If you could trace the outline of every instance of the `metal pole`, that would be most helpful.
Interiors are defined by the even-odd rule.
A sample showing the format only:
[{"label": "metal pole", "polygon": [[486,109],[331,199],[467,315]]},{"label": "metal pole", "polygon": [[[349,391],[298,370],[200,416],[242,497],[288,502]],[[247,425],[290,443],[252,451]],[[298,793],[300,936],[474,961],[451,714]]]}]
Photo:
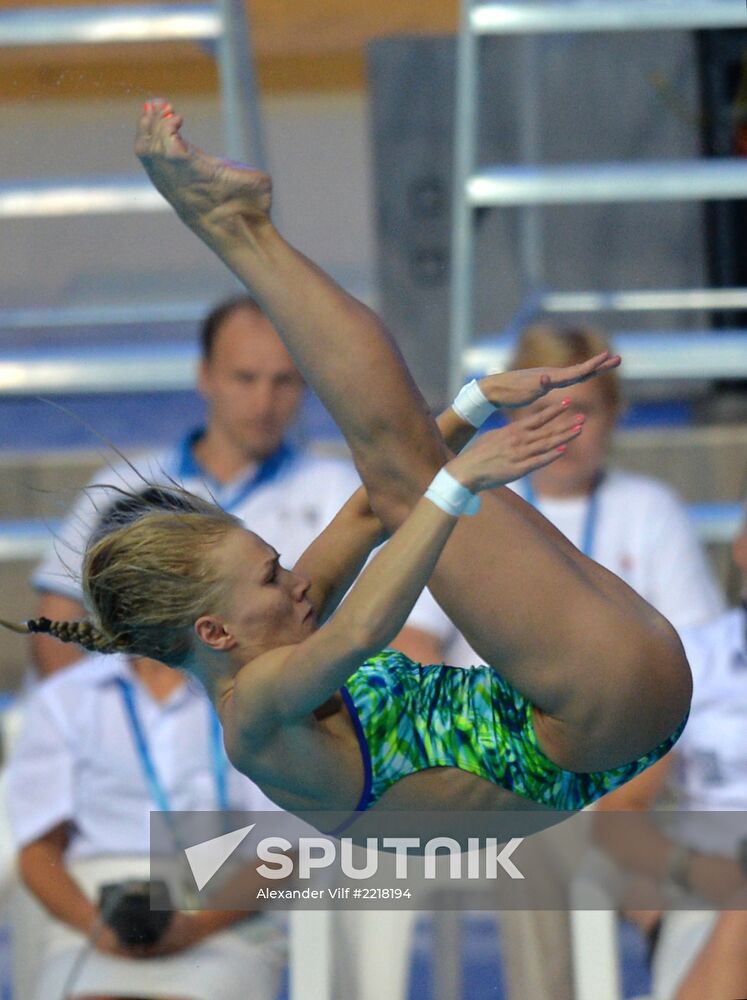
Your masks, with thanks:
[{"label": "metal pole", "polygon": [[262,120],[259,104],[249,22],[245,7],[244,0],[219,0],[223,23],[223,31],[218,42],[218,61],[227,155],[233,159],[249,163],[263,170],[267,170],[267,163]]},{"label": "metal pole", "polygon": [[462,0],[459,35],[457,39],[456,64],[452,212],[450,324],[448,383],[450,398],[454,397],[463,382],[465,349],[472,339],[473,309],[474,230],[473,210],[468,202],[466,192],[467,181],[474,167],[477,104],[479,86],[477,78],[477,38],[470,24],[471,0]]},{"label": "metal pole", "polygon": [[[519,39],[520,55],[519,89],[521,105],[519,126],[520,162],[527,165],[539,164],[541,153],[540,112],[540,47],[543,40],[537,37],[527,36]],[[541,208],[535,205],[520,208],[520,263],[524,298],[537,291],[543,283],[542,220]]]}]

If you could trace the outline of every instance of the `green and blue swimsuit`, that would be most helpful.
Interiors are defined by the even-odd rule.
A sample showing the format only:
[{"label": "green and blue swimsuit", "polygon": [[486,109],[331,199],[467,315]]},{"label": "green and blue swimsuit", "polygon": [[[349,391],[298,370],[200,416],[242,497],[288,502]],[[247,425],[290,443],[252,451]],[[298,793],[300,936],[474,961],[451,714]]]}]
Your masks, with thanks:
[{"label": "green and blue swimsuit", "polygon": [[580,809],[633,778],[663,756],[674,745],[684,727],[685,721],[661,745],[634,761],[602,772],[580,773],[564,770],[548,759],[540,749],[532,722],[532,704],[490,667],[457,668],[445,665],[419,665],[397,651],[385,650],[365,661],[343,687],[342,694],[354,724],[364,764],[365,786],[357,810],[369,809],[400,778],[433,767],[454,767],[486,779],[499,786],[549,808],[568,811]]}]

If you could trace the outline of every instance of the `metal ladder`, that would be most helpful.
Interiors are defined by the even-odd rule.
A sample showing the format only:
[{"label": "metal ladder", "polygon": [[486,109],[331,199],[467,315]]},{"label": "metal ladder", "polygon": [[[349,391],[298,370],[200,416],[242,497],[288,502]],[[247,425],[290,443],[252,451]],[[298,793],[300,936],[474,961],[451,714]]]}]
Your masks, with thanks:
[{"label": "metal ladder", "polygon": [[[451,251],[450,392],[455,395],[467,376],[507,367],[514,339],[507,335],[477,340],[474,317],[475,214],[482,209],[522,208],[519,255],[527,297],[516,312],[525,321],[539,313],[724,309],[747,306],[747,288],[561,292],[542,290],[542,250],[537,214],[543,206],[622,202],[685,201],[747,198],[747,160],[731,159],[533,166],[538,156],[536,75],[531,44],[524,49],[521,81],[524,121],[522,165],[492,166],[477,163],[479,125],[480,39],[491,34],[531,39],[548,33],[707,29],[747,27],[747,12],[743,0],[522,0],[507,2],[462,1],[457,51],[454,174]],[[747,378],[747,331],[668,334],[617,334],[614,342],[625,358],[624,377],[634,379]],[[439,1000],[454,1000],[461,995],[459,934],[452,913],[434,915],[441,946],[437,957],[441,978]],[[695,504],[690,506],[703,541],[726,541],[736,531],[741,516],[738,504]],[[574,959],[584,967],[594,968],[594,948],[607,939],[591,914],[590,927],[596,935],[582,942],[575,926]],[[595,982],[589,994],[610,1000],[620,995],[617,981],[610,971],[609,982]],[[588,996],[586,981],[579,995]]]},{"label": "metal ladder", "polygon": [[[0,48],[83,45],[92,46],[192,41],[216,45],[226,152],[233,159],[266,163],[248,21],[243,0],[217,0],[212,4],[197,4],[25,9],[0,11]],[[111,351],[62,351],[31,357],[21,352],[0,359],[0,394],[99,392],[115,387],[120,391],[144,389],[178,389],[192,386],[194,351],[153,346],[132,349],[120,359],[114,387]],[[120,176],[0,183],[0,219],[21,219],[170,212],[170,208],[144,176]],[[0,310],[0,330],[16,327],[59,328],[128,323],[195,322],[204,312],[202,305],[167,303],[143,307],[99,306],[85,308]]]},{"label": "metal ladder", "polygon": [[[694,201],[747,198],[747,162],[743,159],[701,160],[534,166],[538,151],[536,114],[538,99],[530,46],[526,49],[521,82],[524,118],[523,152],[526,164],[507,166],[480,165],[476,161],[479,123],[480,39],[490,35],[515,36],[529,42],[539,33],[706,29],[747,27],[747,13],[743,0],[533,0],[499,3],[462,0],[457,58],[450,336],[451,391],[456,393],[465,375],[505,368],[512,345],[506,336],[475,345],[474,308],[475,214],[480,209],[523,208],[519,253],[527,296],[517,315],[527,317],[542,312],[585,312],[676,309],[722,309],[747,306],[747,288],[611,292],[607,291],[563,292],[542,290],[541,243],[537,222],[542,206],[623,202]],[[747,376],[747,332],[718,333],[667,336],[617,335],[614,343],[625,356],[624,376],[637,379],[676,378],[743,378]]]},{"label": "metal ladder", "polygon": [[[225,148],[230,157],[265,165],[263,134],[256,87],[248,21],[243,0],[217,0],[212,4],[170,4],[131,6],[17,9],[0,12],[0,48],[76,45],[92,46],[192,41],[215,44],[220,86]],[[156,343],[116,346],[58,347],[32,353],[26,350],[4,351],[0,356],[0,395],[22,396],[85,393],[180,390],[193,388],[196,347],[192,342]],[[0,183],[0,220],[171,212],[170,208],[143,175],[83,177]],[[60,330],[96,326],[115,328],[118,324],[196,323],[211,304],[165,302],[143,306],[99,305],[89,307],[0,309],[0,329],[31,328]],[[0,560],[37,558],[44,548],[49,528],[39,522],[0,523]]]}]

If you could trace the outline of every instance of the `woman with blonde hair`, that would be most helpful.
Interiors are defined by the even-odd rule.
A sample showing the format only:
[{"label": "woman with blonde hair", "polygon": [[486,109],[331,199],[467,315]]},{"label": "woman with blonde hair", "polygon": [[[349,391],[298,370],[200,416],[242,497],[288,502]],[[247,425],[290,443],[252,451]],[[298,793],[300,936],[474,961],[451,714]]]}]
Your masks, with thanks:
[{"label": "woman with blonde hair", "polygon": [[[181,118],[163,101],[148,103],[139,124],[135,148],[152,181],[188,226],[240,277],[271,318],[299,367],[345,435],[364,485],[290,571],[281,566],[277,552],[220,510],[150,512],[95,541],[86,554],[83,579],[94,623],[52,629],[70,639],[155,657],[198,676],[218,709],[229,758],[281,806],[289,810],[417,809],[548,809],[577,809],[637,773],[670,749],[690,705],[691,679],[679,640],[667,622],[618,579],[581,555],[503,483],[563,458],[568,443],[580,435],[583,423],[564,401],[551,404],[453,455],[472,434],[494,403],[512,406],[531,402],[555,387],[613,368],[620,360],[604,354],[568,371],[520,372],[465,388],[441,420],[441,434],[381,322],[280,237],[270,218],[270,180],[265,174],[196,151],[180,137]],[[435,597],[488,665],[474,671],[415,664],[383,648],[399,630],[420,591],[429,581]],[[372,546],[381,540],[382,527],[391,537],[332,614]]]}]

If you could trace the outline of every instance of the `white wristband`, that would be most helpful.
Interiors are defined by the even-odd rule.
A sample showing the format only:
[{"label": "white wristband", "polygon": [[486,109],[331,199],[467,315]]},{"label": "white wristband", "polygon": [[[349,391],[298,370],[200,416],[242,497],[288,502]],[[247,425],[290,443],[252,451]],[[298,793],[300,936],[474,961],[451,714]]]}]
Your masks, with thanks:
[{"label": "white wristband", "polygon": [[497,408],[487,399],[481,389],[477,380],[473,379],[460,390],[452,404],[452,409],[463,419],[474,427],[479,428],[491,414],[495,412]]},{"label": "white wristband", "polygon": [[474,494],[455,479],[446,469],[442,468],[437,474],[426,491],[424,496],[441,509],[452,516],[471,515],[477,513],[480,508],[480,497]]}]

